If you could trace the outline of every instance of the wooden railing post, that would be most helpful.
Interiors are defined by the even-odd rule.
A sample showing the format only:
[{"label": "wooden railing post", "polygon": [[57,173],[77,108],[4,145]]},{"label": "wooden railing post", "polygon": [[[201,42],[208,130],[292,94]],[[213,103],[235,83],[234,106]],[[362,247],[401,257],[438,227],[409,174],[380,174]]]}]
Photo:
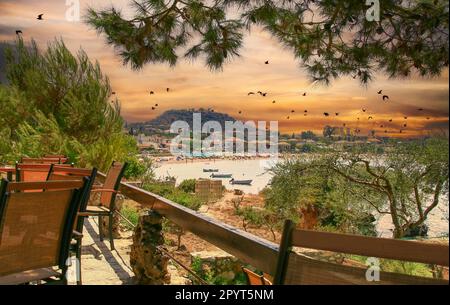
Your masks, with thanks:
[{"label": "wooden railing post", "polygon": [[169,258],[161,253],[158,249],[158,247],[164,246],[164,238],[162,232],[162,223],[163,219],[161,215],[156,212],[149,210],[143,210],[139,217],[138,224],[134,230],[133,241],[131,248],[130,259],[130,263],[135,276],[136,284],[149,285],[158,285],[170,283],[170,277],[167,268]]}]

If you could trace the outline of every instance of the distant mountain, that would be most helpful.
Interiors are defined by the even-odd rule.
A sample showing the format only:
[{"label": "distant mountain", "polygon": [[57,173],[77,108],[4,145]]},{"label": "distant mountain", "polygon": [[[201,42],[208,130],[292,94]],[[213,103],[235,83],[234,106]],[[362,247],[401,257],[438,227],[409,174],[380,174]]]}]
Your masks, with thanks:
[{"label": "distant mountain", "polygon": [[193,113],[201,113],[202,124],[208,121],[216,121],[220,123],[224,127],[226,121],[236,121],[236,119],[225,113],[212,112],[209,110],[200,108],[202,109],[186,109],[170,110],[166,111],[162,114],[154,119],[146,122],[128,124],[128,128],[133,128],[136,132],[141,132],[159,130],[168,130],[173,122],[180,120],[181,121],[186,121],[190,126],[192,128]]}]

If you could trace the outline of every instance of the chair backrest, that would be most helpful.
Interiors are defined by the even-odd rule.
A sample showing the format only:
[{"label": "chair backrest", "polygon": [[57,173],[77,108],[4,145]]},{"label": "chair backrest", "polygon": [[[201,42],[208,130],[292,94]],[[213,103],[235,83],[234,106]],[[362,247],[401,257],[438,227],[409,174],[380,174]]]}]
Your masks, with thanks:
[{"label": "chair backrest", "polygon": [[291,251],[293,246],[305,248],[371,257],[429,264],[445,266],[449,266],[449,246],[447,245],[371,237],[304,230],[297,229],[292,221],[288,220],[285,224],[281,243],[274,282],[276,284],[379,284],[448,284],[448,281],[388,272],[379,272],[379,281],[368,281],[366,277],[367,269],[359,267],[336,264],[315,259]]},{"label": "chair backrest", "polygon": [[68,158],[64,155],[55,155],[48,154],[44,155],[44,158]]},{"label": "chair backrest", "polygon": [[[30,164],[16,163],[16,182],[29,182],[46,181],[52,164]],[[67,164],[60,164],[60,166],[69,167],[73,165]]]},{"label": "chair backrest", "polygon": [[[117,191],[119,189],[121,180],[124,174],[127,165],[126,161],[125,163],[113,162],[106,176],[103,186],[104,189],[109,189]],[[100,198],[100,203],[101,205],[111,209],[114,208],[114,204],[116,196],[116,193],[108,192],[102,192]]]},{"label": "chair backrest", "polygon": [[[69,167],[60,165],[51,165],[51,167],[48,174],[47,181],[60,180],[58,181],[69,180],[82,180],[86,177],[89,177],[89,181],[86,186],[85,197],[81,199],[79,211],[85,211],[89,200],[91,190],[97,174],[97,168],[89,169]],[[77,217],[77,220],[75,222],[75,230],[81,233],[83,229],[84,217]]]},{"label": "chair backrest", "polygon": [[263,276],[256,273],[244,267],[242,267],[242,271],[243,271],[247,279],[248,284],[251,285],[262,285],[266,284],[264,282]]},{"label": "chair backrest", "polygon": [[0,188],[0,276],[6,275],[29,270],[57,266],[65,271],[68,256],[73,224],[82,197],[89,179],[83,181],[77,180],[38,182],[9,182],[3,178]]},{"label": "chair backrest", "polygon": [[34,158],[22,157],[20,163],[42,164],[62,164],[68,161],[69,160],[65,157],[52,157]]}]

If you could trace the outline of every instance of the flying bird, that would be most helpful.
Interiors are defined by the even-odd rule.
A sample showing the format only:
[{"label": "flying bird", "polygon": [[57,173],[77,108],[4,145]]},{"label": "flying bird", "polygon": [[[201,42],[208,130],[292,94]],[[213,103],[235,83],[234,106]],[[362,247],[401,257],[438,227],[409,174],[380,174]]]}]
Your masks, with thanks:
[{"label": "flying bird", "polygon": [[274,104],[277,102],[274,100],[271,102]]},{"label": "flying bird", "polygon": [[389,118],[389,122],[392,122],[394,120],[390,119]]},{"label": "flying bird", "polygon": [[110,93],[113,95],[115,95],[117,93],[114,91]]},{"label": "flying bird", "polygon": [[243,112],[241,111],[237,112],[240,114]]},{"label": "flying bird", "polygon": [[389,96],[385,95],[384,94],[382,98],[383,100],[384,101],[387,99],[389,99]]},{"label": "flying bird", "polygon": [[150,95],[153,95],[154,93],[154,91],[150,91]]},{"label": "flying bird", "polygon": [[335,115],[338,116],[339,114],[339,112],[336,112]]},{"label": "flying bird", "polygon": [[406,121],[408,117],[406,116],[404,116],[404,118]]},{"label": "flying bird", "polygon": [[430,117],[425,118],[428,120],[430,120]]},{"label": "flying bird", "polygon": [[254,92],[250,92],[249,91],[248,96],[256,94]]},{"label": "flying bird", "polygon": [[39,14],[37,18],[39,20],[43,20],[43,14]]},{"label": "flying bird", "polygon": [[373,119],[373,118],[374,117],[370,116],[369,115],[368,120]]},{"label": "flying bird", "polygon": [[407,124],[404,124],[403,127],[407,127]]},{"label": "flying bird", "polygon": [[325,117],[326,115],[328,118],[329,114],[330,113],[325,112],[323,113]]},{"label": "flying bird", "polygon": [[153,110],[157,109],[155,107],[151,107],[152,111]]},{"label": "flying bird", "polygon": [[295,110],[291,110],[291,113],[295,113]]},{"label": "flying bird", "polygon": [[307,94],[305,91],[302,95],[302,96],[306,96]]},{"label": "flying bird", "polygon": [[169,92],[170,90],[170,88],[166,88],[166,91]]},{"label": "flying bird", "polygon": [[160,105],[156,104],[155,103],[155,107],[158,107]]},{"label": "flying bird", "polygon": [[291,119],[289,118],[291,117],[287,116],[287,120]]},{"label": "flying bird", "polygon": [[416,109],[419,111],[423,111],[425,109],[421,108]]},{"label": "flying bird", "polygon": [[364,112],[366,112],[366,109],[364,108],[361,110]]},{"label": "flying bird", "polygon": [[377,92],[380,96],[382,94],[382,90],[380,90]]},{"label": "flying bird", "polygon": [[24,33],[20,30],[16,30],[16,35],[19,35]]},{"label": "flying bird", "polygon": [[265,61],[265,64],[268,65],[269,63],[269,61]]}]

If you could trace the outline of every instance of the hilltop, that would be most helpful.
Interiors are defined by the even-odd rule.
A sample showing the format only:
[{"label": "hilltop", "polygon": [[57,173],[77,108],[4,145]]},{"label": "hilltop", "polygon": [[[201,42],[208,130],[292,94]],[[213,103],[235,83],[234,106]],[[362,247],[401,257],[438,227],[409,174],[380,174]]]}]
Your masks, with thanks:
[{"label": "hilltop", "polygon": [[162,131],[170,129],[172,123],[179,120],[188,122],[192,129],[193,113],[201,113],[202,123],[209,121],[216,121],[220,123],[223,127],[226,121],[236,121],[236,119],[225,113],[213,112],[208,109],[199,108],[201,109],[174,109],[166,111],[157,117],[149,121],[145,122],[134,123],[128,124],[128,127],[141,132],[149,131],[154,130],[160,130]]}]

